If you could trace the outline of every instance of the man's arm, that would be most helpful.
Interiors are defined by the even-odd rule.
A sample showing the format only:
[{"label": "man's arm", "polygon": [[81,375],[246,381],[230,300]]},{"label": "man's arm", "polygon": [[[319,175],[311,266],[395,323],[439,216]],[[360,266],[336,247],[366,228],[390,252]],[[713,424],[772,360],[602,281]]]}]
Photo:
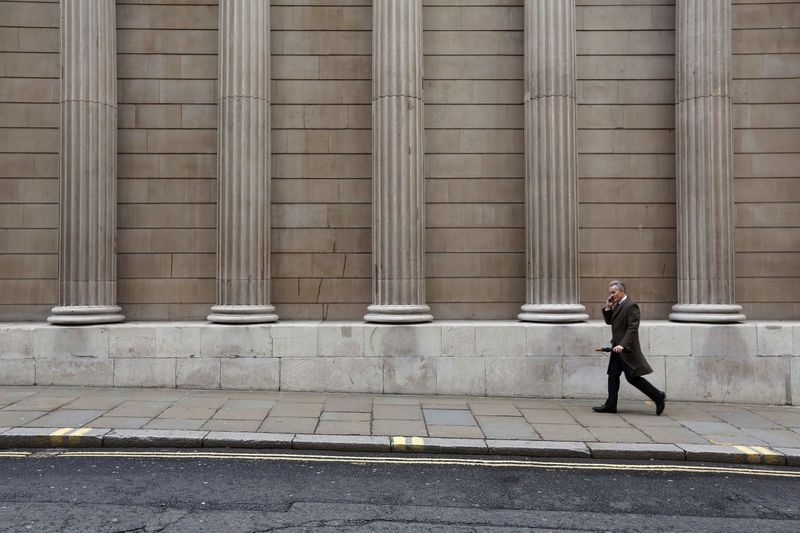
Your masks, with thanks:
[{"label": "man's arm", "polygon": [[605,321],[606,324],[611,325],[612,323],[612,316],[613,312],[611,308],[604,308],[602,311],[603,317]]}]

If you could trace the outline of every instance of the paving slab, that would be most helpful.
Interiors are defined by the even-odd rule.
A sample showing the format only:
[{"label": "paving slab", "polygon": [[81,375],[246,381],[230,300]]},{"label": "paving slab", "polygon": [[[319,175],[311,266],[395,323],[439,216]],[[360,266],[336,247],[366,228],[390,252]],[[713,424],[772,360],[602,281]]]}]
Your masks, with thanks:
[{"label": "paving slab", "polygon": [[589,449],[593,458],[611,459],[662,460],[684,460],[686,456],[685,450],[673,444],[641,443],[586,443]]},{"label": "paving slab", "polygon": [[372,427],[372,434],[384,436],[406,435],[427,436],[427,429],[424,421],[402,420],[373,420]]},{"label": "paving slab", "polygon": [[12,411],[0,410],[0,425],[12,427],[24,425],[29,422],[46,415],[49,411]]},{"label": "paving slab", "polygon": [[13,428],[0,434],[0,448],[31,447],[37,448],[46,447],[98,447],[102,446],[104,436],[111,430],[105,429],[79,428],[54,428]]},{"label": "paving slab", "polygon": [[469,403],[470,409],[475,416],[502,416],[519,417],[523,415],[512,403],[508,402],[501,403],[497,402],[491,403],[483,403],[479,401],[470,401]]},{"label": "paving slab", "polygon": [[63,406],[64,409],[72,409],[109,410],[119,405],[125,401],[126,397],[120,396],[83,396]]},{"label": "paving slab", "polygon": [[477,426],[477,422],[472,413],[468,410],[454,409],[423,409],[424,417],[427,424],[431,425],[454,426],[460,425],[467,426]]},{"label": "paving slab", "polygon": [[587,429],[579,425],[553,424],[533,424],[533,427],[543,440],[566,441],[579,441],[583,442],[590,441],[594,441],[597,439]]},{"label": "paving slab", "polygon": [[122,429],[110,431],[103,436],[102,446],[107,447],[176,447],[180,448],[201,446],[204,438],[208,432],[204,431],[160,430],[149,430],[145,429],[131,430]]},{"label": "paving slab", "polygon": [[476,416],[476,419],[486,438],[499,439],[538,439],[539,435],[524,418],[520,417],[504,416]]},{"label": "paving slab", "polygon": [[750,435],[765,441],[768,445],[786,447],[800,447],[800,434],[794,432],[788,429],[773,430],[767,429],[745,429],[744,432]]},{"label": "paving slab", "polygon": [[158,415],[159,418],[190,419],[201,419],[206,420],[215,414],[217,410],[216,408],[197,407],[181,407],[171,406]]},{"label": "paving slab", "polygon": [[231,432],[210,431],[203,438],[202,443],[203,447],[225,448],[252,448],[259,449],[276,448],[287,449],[291,448],[291,444],[294,434],[269,433]]},{"label": "paving slab", "polygon": [[623,428],[589,427],[587,429],[594,437],[597,441],[602,442],[638,443],[650,443],[654,441],[639,429],[633,427]]},{"label": "paving slab", "polygon": [[40,394],[36,394],[6,406],[3,410],[26,411],[34,411],[45,410],[47,411],[59,408],[77,399],[77,396],[48,396]]},{"label": "paving slab", "polygon": [[438,426],[427,424],[427,430],[430,437],[451,438],[476,438],[481,439],[485,437],[485,436],[479,426]]},{"label": "paving slab", "polygon": [[329,397],[325,403],[324,410],[327,411],[343,412],[364,413],[372,413],[373,399],[370,397],[358,397],[354,398],[346,397]]},{"label": "paving slab", "polygon": [[315,431],[316,434],[325,435],[370,435],[371,431],[370,426],[372,425],[367,421],[320,421]]},{"label": "paving slab", "polygon": [[105,416],[140,417],[155,417],[166,409],[170,407],[171,402],[163,401],[151,401],[129,400],[122,403],[117,407],[107,412]]},{"label": "paving slab", "polygon": [[527,421],[532,424],[538,423],[561,424],[577,424],[577,422],[566,410],[560,409],[540,409],[520,409],[520,411]]},{"label": "paving slab", "polygon": [[319,450],[385,452],[390,451],[390,441],[389,437],[377,436],[351,436],[329,435],[295,435],[292,444],[292,449]]},{"label": "paving slab", "polygon": [[102,416],[92,421],[92,427],[112,429],[137,429],[141,428],[152,420],[150,417],[112,417]]},{"label": "paving slab", "polygon": [[640,430],[657,443],[675,443],[698,444],[710,444],[707,439],[683,427],[653,427],[639,426]]},{"label": "paving slab", "polygon": [[417,405],[402,405],[380,404],[375,404],[373,408],[373,418],[385,420],[423,420],[423,413],[421,408]]},{"label": "paving slab", "polygon": [[510,440],[486,439],[488,453],[502,455],[519,455],[533,457],[591,457],[591,452],[585,443],[581,442],[542,441],[528,440]]},{"label": "paving slab", "polygon": [[237,420],[215,419],[211,419],[202,424],[198,429],[216,432],[256,432],[261,425],[261,421],[257,420]]},{"label": "paving slab", "polygon": [[270,411],[270,416],[281,417],[318,417],[322,411],[323,405],[322,403],[307,403],[291,401],[293,402],[278,401]]},{"label": "paving slab", "polygon": [[361,422],[368,422],[372,420],[371,412],[353,412],[327,411],[323,411],[320,416],[320,421],[338,421]]},{"label": "paving slab", "polygon": [[198,419],[163,419],[158,418],[152,419],[142,429],[165,430],[199,430],[204,424],[206,420]]},{"label": "paving slab", "polygon": [[57,410],[24,424],[27,427],[80,427],[99,417],[105,413],[105,410]]},{"label": "paving slab", "polygon": [[314,417],[291,417],[269,416],[261,425],[258,430],[259,432],[276,433],[302,433],[313,434],[318,422],[318,418]]}]

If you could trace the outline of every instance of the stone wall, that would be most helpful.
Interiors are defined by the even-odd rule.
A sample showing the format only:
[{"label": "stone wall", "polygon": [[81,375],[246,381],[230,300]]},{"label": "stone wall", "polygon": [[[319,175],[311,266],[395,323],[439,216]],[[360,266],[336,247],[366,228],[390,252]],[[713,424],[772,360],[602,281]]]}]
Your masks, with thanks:
[{"label": "stone wall", "polygon": [[[282,319],[359,320],[370,302],[371,118],[371,1],[272,0],[273,302]],[[119,105],[118,166],[118,302],[130,320],[204,319],[214,301],[216,232],[216,151],[217,5],[215,1],[117,0]],[[424,19],[428,301],[437,319],[512,319],[525,299],[522,89],[522,0],[425,0]],[[674,95],[675,6],[668,0],[577,0],[577,43],[581,301],[596,319],[609,277],[626,278],[646,318],[665,318],[676,299]],[[800,315],[800,113],[798,74],[800,47],[800,2],[733,1],[733,46],[737,301],[750,319],[797,319]],[[43,320],[57,301],[59,2],[2,0],[0,4],[0,320]]]},{"label": "stone wall", "polygon": [[[266,325],[228,326],[199,323],[132,323],[102,326],[64,327],[40,324],[10,323],[0,326],[0,385],[52,385],[226,389],[547,397],[552,398],[604,398],[608,356],[593,350],[607,343],[611,328],[598,321],[572,325],[549,325],[502,321],[445,321],[413,326],[368,325],[361,322],[299,321]],[[800,322],[780,322],[719,326],[643,321],[640,331],[641,346],[655,372],[649,378],[673,400],[796,405],[800,396]],[[623,381],[622,397],[641,399],[641,394]]]}]

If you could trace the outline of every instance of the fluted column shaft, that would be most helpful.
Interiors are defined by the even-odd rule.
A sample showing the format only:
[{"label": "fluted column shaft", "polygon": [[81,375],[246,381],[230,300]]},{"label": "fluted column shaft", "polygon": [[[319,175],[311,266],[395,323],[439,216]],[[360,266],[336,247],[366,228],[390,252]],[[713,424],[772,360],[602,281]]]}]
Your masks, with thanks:
[{"label": "fluted column shaft", "polygon": [[526,302],[518,316],[519,320],[539,322],[574,322],[588,319],[584,306],[579,304],[577,190],[575,21],[574,0],[525,0],[525,97],[525,172],[527,288]]},{"label": "fluted column shaft", "polygon": [[732,170],[731,75],[731,9],[729,0],[677,0],[676,106],[677,180],[678,303],[673,307],[672,320],[698,322],[737,322],[745,319],[740,306],[735,305],[734,276]]},{"label": "fluted column shaft", "polygon": [[212,307],[208,320],[220,323],[251,323],[272,322],[278,319],[270,302],[270,95],[270,0],[221,0],[219,6],[218,163],[217,305]]},{"label": "fluted column shaft", "polygon": [[118,322],[125,319],[116,303],[116,162],[117,108],[115,0],[61,0],[61,52],[62,70],[61,85],[59,256],[59,305],[53,308],[48,321],[57,324],[88,324]]},{"label": "fluted column shaft", "polygon": [[423,138],[424,134],[422,86],[422,0],[381,0],[373,3],[373,75],[372,128],[373,194],[373,305],[369,306],[365,320],[372,322],[399,323],[422,322],[433,320],[425,303],[424,242],[424,203]]}]

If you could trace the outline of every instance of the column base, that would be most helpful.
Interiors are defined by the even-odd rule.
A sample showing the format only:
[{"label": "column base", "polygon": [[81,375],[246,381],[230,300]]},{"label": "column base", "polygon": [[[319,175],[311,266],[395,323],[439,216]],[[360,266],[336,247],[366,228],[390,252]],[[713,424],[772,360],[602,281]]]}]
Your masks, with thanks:
[{"label": "column base", "polygon": [[51,309],[52,314],[47,318],[47,322],[56,325],[84,325],[114,323],[123,322],[126,318],[121,314],[121,307],[117,306],[57,306]]},{"label": "column base", "polygon": [[668,316],[671,321],[683,322],[712,323],[734,323],[746,321],[746,316],[742,313],[742,306],[731,304],[676,304],[672,308],[673,312]]},{"label": "column base", "polygon": [[587,321],[589,317],[585,310],[585,306],[578,304],[526,304],[521,307],[521,312],[517,318],[521,321],[532,322],[555,323],[567,323]]},{"label": "column base", "polygon": [[268,323],[275,322],[279,319],[278,315],[274,313],[276,307],[269,305],[216,305],[211,308],[211,314],[207,315],[207,320],[214,323],[227,324],[245,324]]},{"label": "column base", "polygon": [[367,308],[368,312],[364,317],[365,322],[394,324],[419,323],[429,322],[433,320],[429,306],[425,305],[371,305]]}]

